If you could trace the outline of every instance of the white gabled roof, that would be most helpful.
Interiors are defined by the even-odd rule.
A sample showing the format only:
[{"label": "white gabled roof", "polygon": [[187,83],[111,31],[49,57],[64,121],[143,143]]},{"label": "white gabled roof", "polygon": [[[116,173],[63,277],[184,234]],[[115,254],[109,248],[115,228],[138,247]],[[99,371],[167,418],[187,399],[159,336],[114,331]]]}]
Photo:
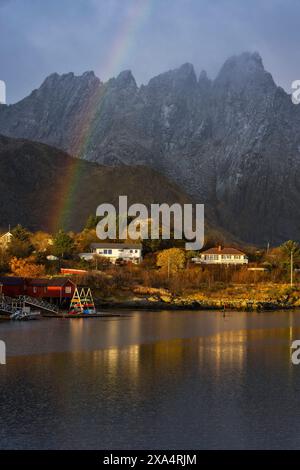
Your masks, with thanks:
[{"label": "white gabled roof", "polygon": [[8,231],[9,232],[7,232],[0,236],[0,238],[9,237],[13,237],[13,234],[12,233]]}]

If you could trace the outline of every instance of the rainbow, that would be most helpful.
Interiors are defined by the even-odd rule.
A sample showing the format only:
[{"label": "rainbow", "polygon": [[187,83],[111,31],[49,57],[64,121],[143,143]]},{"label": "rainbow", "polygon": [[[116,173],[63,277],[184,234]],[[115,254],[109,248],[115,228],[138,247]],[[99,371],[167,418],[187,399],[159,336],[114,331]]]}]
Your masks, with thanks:
[{"label": "rainbow", "polygon": [[[129,57],[135,41],[137,34],[144,23],[150,15],[153,0],[133,0],[125,20],[117,31],[112,41],[111,47],[108,48],[107,59],[101,67],[103,77],[111,77],[116,75],[126,63]],[[66,226],[67,218],[70,211],[74,204],[74,197],[77,188],[80,183],[82,164],[82,160],[78,159],[77,161],[71,161],[65,172],[62,185],[58,189],[55,197],[54,212],[51,217],[51,231],[54,232]],[[96,100],[91,100],[85,111],[85,117],[81,129],[76,129],[76,145],[72,152],[74,156],[78,157],[82,156],[88,145],[92,129],[92,125],[95,109],[93,105]]]}]

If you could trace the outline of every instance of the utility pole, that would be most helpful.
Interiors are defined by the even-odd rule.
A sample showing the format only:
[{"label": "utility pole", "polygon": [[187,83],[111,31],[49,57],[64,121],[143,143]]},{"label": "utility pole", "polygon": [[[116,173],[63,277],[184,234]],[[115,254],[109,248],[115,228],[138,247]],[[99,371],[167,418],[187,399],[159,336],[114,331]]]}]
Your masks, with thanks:
[{"label": "utility pole", "polygon": [[293,250],[291,250],[291,264],[290,279],[290,284],[292,288],[293,286]]}]

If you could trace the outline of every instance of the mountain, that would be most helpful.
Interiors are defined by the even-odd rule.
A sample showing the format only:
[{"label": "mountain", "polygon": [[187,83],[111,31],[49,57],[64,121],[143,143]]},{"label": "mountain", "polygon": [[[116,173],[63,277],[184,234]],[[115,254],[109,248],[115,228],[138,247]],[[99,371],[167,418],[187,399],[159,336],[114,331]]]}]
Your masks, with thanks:
[{"label": "mountain", "polygon": [[8,136],[32,139],[54,145],[78,157],[106,165],[145,165],[155,169],[173,180],[197,202],[205,203],[211,218],[229,232],[250,243],[264,244],[269,242],[274,244],[292,238],[300,241],[300,107],[295,106],[286,92],[275,84],[270,74],[265,70],[259,53],[245,53],[228,59],[214,80],[210,80],[203,71],[198,79],[191,63],[152,78],[147,85],[138,87],[131,72],[127,71],[103,84],[91,71],[79,76],[54,74],[47,78],[40,88],[18,103],[10,106],[0,106],[0,132]]},{"label": "mountain", "polygon": [[170,204],[177,202],[181,204],[190,203],[191,199],[173,183],[163,176],[148,167],[138,166],[109,167],[77,159],[70,156],[62,151],[44,144],[18,139],[13,139],[0,136],[0,195],[1,199],[0,212],[0,227],[5,228],[9,223],[13,226],[19,223],[33,230],[42,229],[48,231],[57,230],[61,223],[66,230],[81,230],[90,214],[95,214],[97,206],[104,202],[111,203],[118,207],[118,195],[128,195],[128,203],[141,202],[148,206],[152,203],[164,201]]}]

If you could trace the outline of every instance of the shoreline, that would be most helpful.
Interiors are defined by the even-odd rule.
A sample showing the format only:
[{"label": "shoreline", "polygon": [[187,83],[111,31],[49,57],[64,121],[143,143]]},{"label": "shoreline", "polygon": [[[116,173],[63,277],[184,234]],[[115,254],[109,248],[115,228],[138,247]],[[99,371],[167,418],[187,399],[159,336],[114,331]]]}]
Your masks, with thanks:
[{"label": "shoreline", "polygon": [[127,310],[131,309],[138,310],[155,310],[159,311],[168,310],[181,311],[179,310],[202,311],[208,311],[206,310],[217,311],[219,310],[224,311],[254,311],[252,312],[265,311],[293,310],[298,307],[297,305],[267,301],[265,302],[259,302],[253,301],[249,302],[241,301],[222,302],[218,301],[214,302],[175,302],[151,301],[143,300],[139,301],[133,300],[134,301],[127,300],[129,301],[113,301],[97,302],[97,308],[102,310],[119,309]]}]

